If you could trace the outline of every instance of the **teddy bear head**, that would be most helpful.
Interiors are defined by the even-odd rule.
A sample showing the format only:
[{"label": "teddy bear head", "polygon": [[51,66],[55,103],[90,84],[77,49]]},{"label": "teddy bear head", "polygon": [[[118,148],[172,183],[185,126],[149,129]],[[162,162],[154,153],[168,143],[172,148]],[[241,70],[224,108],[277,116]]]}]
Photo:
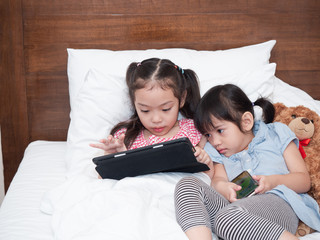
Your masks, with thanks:
[{"label": "teddy bear head", "polygon": [[289,126],[289,127],[296,135],[299,140],[312,139],[313,143],[314,142],[320,141],[320,129],[319,131],[320,123],[320,116],[315,112],[308,108],[304,106],[288,107],[281,103],[274,103],[275,111],[275,120],[273,121],[281,122]]}]

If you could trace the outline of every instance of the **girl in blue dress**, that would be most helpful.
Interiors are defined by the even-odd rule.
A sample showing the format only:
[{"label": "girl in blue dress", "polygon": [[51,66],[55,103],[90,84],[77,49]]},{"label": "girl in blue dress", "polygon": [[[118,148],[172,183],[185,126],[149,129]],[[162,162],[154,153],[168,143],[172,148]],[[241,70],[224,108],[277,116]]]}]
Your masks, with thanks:
[{"label": "girl in blue dress", "polygon": [[[189,239],[211,239],[213,231],[219,238],[237,240],[246,239],[298,239],[295,235],[299,219],[315,230],[320,231],[320,222],[319,207],[314,199],[305,193],[310,189],[310,178],[305,164],[298,149],[298,140],[294,134],[287,125],[280,123],[272,123],[275,111],[272,103],[262,97],[252,103],[243,91],[237,86],[230,84],[213,87],[202,98],[195,115],[195,123],[200,132],[207,136],[208,142],[205,149],[209,154],[215,165],[215,172],[210,186],[195,177],[185,177],[176,185],[175,196],[176,216],[178,222]],[[248,171],[259,184],[255,191],[253,196],[239,199],[236,192],[242,187],[230,181],[244,171]],[[264,121],[255,121],[253,108],[255,105],[260,106],[263,111]]]}]

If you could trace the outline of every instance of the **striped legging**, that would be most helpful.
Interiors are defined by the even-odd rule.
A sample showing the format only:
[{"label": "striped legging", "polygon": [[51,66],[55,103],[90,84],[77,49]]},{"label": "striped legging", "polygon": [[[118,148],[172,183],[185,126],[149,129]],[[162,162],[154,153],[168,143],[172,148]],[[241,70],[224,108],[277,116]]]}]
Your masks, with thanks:
[{"label": "striped legging", "polygon": [[206,226],[222,239],[233,239],[237,240],[248,239],[270,240],[279,238],[282,233],[286,230],[294,234],[297,228],[299,220],[290,205],[281,198],[274,194],[261,194],[239,200],[233,203],[228,201],[211,187],[202,181],[194,177],[185,177],[178,182],[175,191],[175,196],[176,218],[183,231],[195,226]]}]

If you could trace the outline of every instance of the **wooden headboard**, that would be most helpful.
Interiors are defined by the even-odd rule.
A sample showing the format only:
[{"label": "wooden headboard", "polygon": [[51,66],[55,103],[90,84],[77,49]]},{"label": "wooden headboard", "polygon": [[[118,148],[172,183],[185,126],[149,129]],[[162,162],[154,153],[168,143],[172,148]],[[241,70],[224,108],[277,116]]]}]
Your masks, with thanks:
[{"label": "wooden headboard", "polygon": [[1,39],[1,127],[5,185],[7,189],[17,169],[27,145],[33,140],[66,140],[70,109],[68,93],[67,66],[67,55],[66,48],[92,48],[118,50],[180,47],[201,50],[210,50],[225,49],[258,43],[276,38],[277,42],[270,60],[277,63],[277,77],[304,90],[316,99],[320,99],[320,0],[200,0],[188,1],[178,0],[174,1],[170,0],[153,1],[149,0],[57,0],[53,1],[43,0],[1,0],[0,5]]}]

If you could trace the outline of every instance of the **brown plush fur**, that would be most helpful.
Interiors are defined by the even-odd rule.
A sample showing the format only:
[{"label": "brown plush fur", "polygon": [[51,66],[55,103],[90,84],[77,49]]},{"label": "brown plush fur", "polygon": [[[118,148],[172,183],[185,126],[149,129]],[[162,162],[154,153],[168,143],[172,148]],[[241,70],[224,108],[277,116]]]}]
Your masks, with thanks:
[{"label": "brown plush fur", "polygon": [[[275,103],[274,105],[276,110],[275,117],[274,121],[281,122],[289,126],[292,131],[295,132],[299,140],[303,140],[307,138],[311,139],[310,143],[306,146],[303,147],[306,154],[305,160],[311,179],[311,188],[308,193],[315,199],[320,207],[320,116],[315,112],[308,108],[303,106],[291,107],[287,107],[281,103]],[[304,223],[300,222],[296,235],[301,236],[312,232],[313,230],[308,227]],[[300,131],[301,127],[305,127],[306,131]],[[300,119],[304,119],[302,123]],[[309,123],[306,119],[310,120]]]}]

